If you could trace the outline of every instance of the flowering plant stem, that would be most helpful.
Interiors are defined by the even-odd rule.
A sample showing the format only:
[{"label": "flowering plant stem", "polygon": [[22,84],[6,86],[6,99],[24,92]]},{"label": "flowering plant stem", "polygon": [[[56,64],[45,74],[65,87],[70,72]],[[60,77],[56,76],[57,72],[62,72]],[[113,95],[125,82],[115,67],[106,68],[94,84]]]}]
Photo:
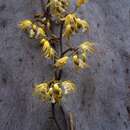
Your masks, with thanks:
[{"label": "flowering plant stem", "polygon": [[[60,44],[59,49],[60,57],[62,57],[63,53],[63,46],[62,42],[63,38],[62,40],[63,36],[62,38],[63,32],[63,27],[64,23],[65,22],[61,23],[60,28],[60,34],[59,43],[60,41],[59,46]],[[59,130],[63,130],[59,127],[61,126],[59,125],[55,115],[55,103],[51,103],[52,108],[51,106],[52,110],[52,118],[54,121],[58,129]],[[56,68],[55,73],[55,80],[60,80],[61,79],[63,70],[61,69],[60,68],[59,73],[57,69]],[[61,111],[63,114],[66,127],[68,128],[66,119],[63,107],[62,108],[62,104],[60,107]],[[54,64],[56,60],[54,57]],[[57,74],[57,72],[58,73],[58,77]]]},{"label": "flowering plant stem", "polygon": [[[63,52],[63,30],[64,22],[62,22],[60,23],[60,27],[59,42],[59,57],[61,57],[70,50],[73,50],[71,48],[66,51]],[[52,118],[54,121],[58,129],[58,130],[62,130],[56,118],[55,109],[55,103],[51,103],[51,106]],[[61,68],[60,70],[56,69],[55,71],[54,69],[54,79],[56,80],[60,80],[61,79],[63,70]],[[67,122],[65,115],[65,113],[62,105],[61,104],[60,109],[63,114],[64,118],[64,122],[66,126],[67,130],[68,129]],[[47,10],[45,11],[44,12],[43,3],[44,5],[43,0],[41,0],[41,7],[43,11],[43,12],[47,13],[45,15],[48,17],[50,17],[46,15],[49,15],[50,14],[49,9],[50,8],[45,9]],[[54,65],[56,61],[56,57],[54,57]],[[57,49],[57,48],[54,44],[54,48]],[[49,2],[49,0],[48,0],[48,4]]]},{"label": "flowering plant stem", "polygon": [[[76,88],[76,84],[73,81],[69,80],[62,80],[63,69],[67,63],[71,60],[73,64],[73,68],[77,70],[75,71],[79,71],[82,69],[88,68],[89,66],[87,63],[87,58],[89,53],[92,54],[95,52],[95,48],[93,42],[89,41],[83,42],[77,47],[73,47],[73,44],[70,44],[69,42],[74,34],[78,33],[81,29],[84,33],[88,31],[89,31],[89,23],[85,20],[81,19],[76,13],[77,9],[87,2],[87,0],[76,0],[76,5],[74,12],[70,12],[69,9],[70,4],[70,0],[40,0],[42,13],[35,14],[33,20],[27,19],[21,21],[18,26],[23,31],[32,39],[36,39],[39,41],[41,48],[42,53],[44,57],[53,61],[53,68],[54,74],[52,80],[43,82],[44,83],[37,84],[35,85],[34,94],[34,95],[38,97],[43,101],[47,102],[51,102],[51,106],[52,118],[56,125],[58,129],[58,130],[62,130],[62,126],[60,126],[56,118],[56,110],[55,112],[56,104],[60,103],[64,96],[74,92]],[[71,112],[66,114],[64,110],[62,105],[59,105],[61,111],[64,119],[64,123],[66,128],[63,129],[67,130],[75,130],[73,115]],[[67,47],[66,51],[65,49],[64,51],[63,44],[63,37],[67,39],[68,40],[66,44],[64,43]],[[59,31],[59,34],[57,35],[56,31],[54,27],[57,27]],[[46,5],[45,7],[43,6]],[[67,114],[67,119],[66,117]]]},{"label": "flowering plant stem", "polygon": [[[64,21],[62,24],[61,22],[60,31],[60,57],[62,57],[63,49],[62,41],[63,29]],[[60,80],[62,75],[62,71],[63,72],[61,68],[59,71],[58,80]]]}]

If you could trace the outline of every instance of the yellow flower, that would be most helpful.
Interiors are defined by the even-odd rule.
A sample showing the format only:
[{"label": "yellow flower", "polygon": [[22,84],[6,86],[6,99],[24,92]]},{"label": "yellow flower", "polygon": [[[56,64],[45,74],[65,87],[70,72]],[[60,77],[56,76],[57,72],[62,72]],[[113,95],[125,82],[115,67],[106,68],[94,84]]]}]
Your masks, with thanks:
[{"label": "yellow flower", "polygon": [[40,43],[41,43],[42,47],[42,51],[45,57],[51,59],[49,58],[53,58],[55,54],[55,51],[51,46],[48,40],[44,39],[42,39]]},{"label": "yellow flower", "polygon": [[41,100],[46,101],[48,101],[50,98],[48,94],[48,84],[46,83],[42,83],[40,84],[35,86],[34,93],[34,95],[38,96]]},{"label": "yellow flower", "polygon": [[71,93],[75,91],[76,87],[76,86],[72,81],[68,80],[64,81],[62,83],[63,90],[64,88],[64,93],[65,95]]},{"label": "yellow flower", "polygon": [[50,20],[47,18],[43,16],[45,15],[38,13],[34,15],[34,17],[36,24],[40,27],[45,28],[49,30],[51,25],[50,24]]},{"label": "yellow flower", "polygon": [[76,69],[78,70],[87,68],[90,66],[86,63],[87,59],[87,54],[89,53],[93,54],[95,52],[95,48],[93,43],[89,41],[87,41],[79,45],[79,48],[82,50],[78,53],[80,54],[76,54],[72,56],[72,60]]},{"label": "yellow flower", "polygon": [[78,64],[79,69],[84,69],[89,67],[90,66],[81,59],[79,59],[79,66]]},{"label": "yellow flower", "polygon": [[71,36],[73,32],[70,24],[68,24],[65,29],[63,36],[68,37],[66,38],[70,39],[70,35]]},{"label": "yellow flower", "polygon": [[81,58],[83,62],[86,62],[87,57],[87,53],[86,52],[82,52],[84,53],[81,53]]},{"label": "yellow flower", "polygon": [[67,37],[69,39],[72,35],[74,33],[77,31],[76,20],[76,16],[73,12],[73,14],[68,14],[65,18],[61,19],[65,21],[64,23],[65,27],[65,30],[63,36]]},{"label": "yellow flower", "polygon": [[83,43],[80,45],[80,49],[81,48],[83,52],[89,52],[93,54],[95,51],[94,43],[89,41],[87,41]]},{"label": "yellow flower", "polygon": [[32,27],[33,30],[36,30],[37,29],[37,25],[35,24],[33,24]]},{"label": "yellow flower", "polygon": [[74,92],[76,88],[76,85],[74,84],[75,83],[69,80],[61,81],[56,80],[52,80],[52,81],[42,83],[35,86],[34,95],[39,97],[42,101],[50,101],[52,103],[59,103],[61,100],[63,96],[64,95]]},{"label": "yellow flower", "polygon": [[54,83],[53,89],[54,95],[53,96],[55,100],[57,103],[61,100],[62,96],[62,90],[58,84],[57,82],[55,85]]},{"label": "yellow flower", "polygon": [[79,58],[77,54],[72,57],[73,62],[75,65],[79,65]]},{"label": "yellow flower", "polygon": [[74,55],[72,58],[74,64],[76,69],[79,70],[80,69],[84,69],[90,66],[86,63],[86,57],[84,53],[82,56],[81,54],[81,59],[78,55]]},{"label": "yellow flower", "polygon": [[57,60],[55,64],[54,65],[55,67],[62,68],[67,62],[69,58],[68,56],[65,56]]},{"label": "yellow flower", "polygon": [[68,14],[65,18],[62,19],[65,20],[65,25],[66,25],[70,24],[75,23],[76,18],[76,14],[74,13],[70,13],[72,14]]},{"label": "yellow flower", "polygon": [[40,27],[38,27],[34,30],[36,31],[36,35],[35,38],[37,39],[38,38],[42,38],[46,36],[45,33],[44,29]]},{"label": "yellow flower", "polygon": [[78,32],[79,29],[82,29],[83,31],[84,32],[88,30],[89,29],[89,25],[87,21],[83,20],[78,17],[77,16],[75,13],[71,13],[73,14],[68,14],[65,18],[61,19],[64,20],[65,30],[63,36],[67,37],[69,40],[70,38],[74,33]]},{"label": "yellow flower", "polygon": [[53,87],[49,88],[48,93],[51,97],[53,93],[53,88],[51,88]]},{"label": "yellow flower", "polygon": [[69,0],[51,0],[49,4],[48,3],[47,8],[49,5],[51,13],[54,17],[55,16],[59,18],[62,18],[65,13],[67,8],[68,8],[69,4]]},{"label": "yellow flower", "polygon": [[54,103],[59,103],[61,101],[62,95],[62,89],[60,88],[60,84],[58,83],[54,83],[49,89],[48,93],[51,98],[51,102]]},{"label": "yellow flower", "polygon": [[27,19],[22,21],[21,21],[18,26],[19,26],[19,28],[23,29],[21,30],[26,30],[26,29],[31,27],[33,23],[32,22],[32,21]]},{"label": "yellow flower", "polygon": [[40,39],[46,36],[44,28],[42,28],[37,25],[30,20],[24,20],[19,23],[19,27],[28,34],[30,38]]},{"label": "yellow flower", "polygon": [[79,18],[76,19],[78,28],[82,28],[84,33],[86,31],[89,29],[89,25],[87,21],[83,20],[82,20]]},{"label": "yellow flower", "polygon": [[58,83],[55,83],[53,87],[54,91],[54,92],[59,94],[60,93],[61,95],[61,88],[60,88]]},{"label": "yellow flower", "polygon": [[81,6],[81,5],[86,3],[87,2],[89,1],[87,0],[77,0],[76,4],[78,8],[79,7]]},{"label": "yellow flower", "polygon": [[35,86],[35,92],[43,92],[43,93],[47,92],[48,84],[46,83],[42,83]]},{"label": "yellow flower", "polygon": [[40,27],[36,26],[38,25],[33,24],[32,28],[30,28],[27,30],[29,34],[30,39],[31,38],[40,39],[46,36],[45,33],[44,29]]},{"label": "yellow flower", "polygon": [[29,33],[29,37],[32,38],[36,37],[35,36],[35,33],[33,29],[30,29]]}]

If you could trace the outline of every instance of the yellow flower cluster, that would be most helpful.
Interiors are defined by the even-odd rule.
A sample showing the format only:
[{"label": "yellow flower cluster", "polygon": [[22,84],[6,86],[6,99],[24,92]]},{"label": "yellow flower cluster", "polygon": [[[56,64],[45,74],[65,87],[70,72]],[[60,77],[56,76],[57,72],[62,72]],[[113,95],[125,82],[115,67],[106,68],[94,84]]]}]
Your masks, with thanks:
[{"label": "yellow flower cluster", "polygon": [[70,39],[70,38],[74,33],[78,32],[79,29],[82,29],[83,31],[84,32],[88,30],[89,29],[89,25],[87,21],[83,20],[78,17],[77,16],[75,13],[71,13],[73,14],[68,14],[65,18],[61,19],[65,21],[64,23],[65,27],[65,30],[63,35],[69,39]]},{"label": "yellow flower cluster", "polygon": [[46,6],[49,7],[50,7],[51,14],[54,16],[59,17],[57,18],[62,18],[64,15],[66,11],[68,6],[69,6],[69,0],[50,0],[50,3]]},{"label": "yellow flower cluster", "polygon": [[43,26],[42,28],[35,24],[30,20],[24,20],[19,23],[19,27],[24,31],[29,34],[29,37],[32,38],[39,39],[40,41],[41,46],[42,44],[42,50],[43,54],[46,58],[53,59],[55,54],[55,51],[51,46],[49,42],[49,41],[44,38],[46,36]]},{"label": "yellow flower cluster", "polygon": [[30,38],[40,39],[46,36],[45,34],[45,30],[42,28],[38,26],[30,20],[26,19],[27,20],[24,20],[19,23],[19,27],[28,34]]},{"label": "yellow flower cluster", "polygon": [[90,66],[86,63],[87,61],[86,62],[87,56],[88,52],[89,53],[93,54],[95,51],[94,44],[92,42],[88,41],[85,42],[81,44],[80,43],[79,49],[81,49],[81,53],[79,54],[77,54],[73,55],[72,59],[76,69],[83,69],[88,67]]},{"label": "yellow flower cluster", "polygon": [[34,95],[38,96],[42,101],[51,101],[53,103],[59,103],[61,100],[63,96],[63,94],[67,95],[68,94],[74,92],[75,88],[76,88],[75,84],[71,81],[68,80],[64,81],[55,81],[54,79],[54,81],[42,83],[38,85],[36,85],[34,91]]},{"label": "yellow flower cluster", "polygon": [[[93,42],[87,41],[82,43],[81,43],[78,48],[78,51],[77,52],[73,54],[72,59],[72,61],[74,65],[77,70],[82,69],[89,67],[90,66],[86,63],[87,61],[87,57],[88,53],[94,54],[93,53],[95,52],[95,48]],[[62,69],[67,63],[70,57],[68,56],[64,56],[60,58],[59,58],[54,65],[56,68]]]},{"label": "yellow flower cluster", "polygon": [[[54,80],[35,85],[34,94],[39,97],[42,101],[47,101],[53,103],[60,103],[63,97],[63,95],[66,95],[75,91],[76,87],[76,86],[73,82],[69,80],[61,81],[60,69],[64,69],[63,68],[67,63],[70,59],[73,63],[76,69],[78,70],[83,69],[89,67],[87,63],[87,59],[88,53],[89,53],[93,54],[95,50],[93,43],[89,41],[82,43],[76,48],[72,46],[72,47],[66,49],[65,51],[62,44],[63,36],[68,39],[70,39],[74,34],[79,32],[81,29],[83,33],[89,30],[89,23],[85,20],[79,18],[76,13],[75,13],[79,7],[89,1],[87,0],[76,0],[76,5],[75,12],[73,10],[70,14],[69,10],[70,0],[48,0],[48,3],[45,8],[45,12],[43,13],[34,15],[34,19],[32,20],[26,19],[20,22],[19,24],[19,28],[29,35],[29,37],[33,39],[37,39],[41,46],[43,55],[47,58],[53,60],[54,64],[55,74]],[[58,33],[54,33],[52,25],[60,27],[60,34],[59,36],[55,35]],[[58,44],[55,47],[55,43],[60,43]],[[66,54],[70,51],[69,55]],[[60,51],[57,50],[60,49]]]},{"label": "yellow flower cluster", "polygon": [[45,57],[51,59],[53,59],[55,55],[55,51],[51,46],[48,40],[44,39],[43,38],[40,42],[40,43],[42,46],[42,51]]}]

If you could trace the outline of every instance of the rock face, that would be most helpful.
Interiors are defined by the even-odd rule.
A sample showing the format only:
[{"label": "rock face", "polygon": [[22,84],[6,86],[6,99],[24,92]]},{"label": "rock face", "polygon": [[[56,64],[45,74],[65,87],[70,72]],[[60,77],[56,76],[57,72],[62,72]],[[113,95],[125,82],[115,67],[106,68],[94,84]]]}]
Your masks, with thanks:
[{"label": "rock face", "polygon": [[[94,56],[89,58],[90,68],[78,74],[74,72],[70,64],[66,67],[62,77],[65,79],[73,79],[77,84],[77,92],[71,96],[66,97],[63,101],[64,110],[67,112],[74,112],[76,123],[76,130],[130,130],[130,0],[90,0],[89,4],[88,4],[78,11],[78,14],[89,21],[91,26],[90,33],[83,36],[79,35],[73,38],[73,43],[77,44],[81,41],[88,39],[95,41],[97,50]],[[41,82],[52,77],[52,72],[51,63],[42,57],[41,58],[40,49],[36,41],[33,41],[27,38],[25,34],[20,31],[17,27],[19,21],[26,18],[31,18],[33,13],[41,11],[40,0],[0,0],[0,130],[58,130],[54,124],[49,118],[51,116],[50,109],[50,105],[41,103],[38,99],[32,96],[33,84]],[[64,125],[63,116],[58,107],[57,106],[56,114],[62,128],[66,130]]]}]

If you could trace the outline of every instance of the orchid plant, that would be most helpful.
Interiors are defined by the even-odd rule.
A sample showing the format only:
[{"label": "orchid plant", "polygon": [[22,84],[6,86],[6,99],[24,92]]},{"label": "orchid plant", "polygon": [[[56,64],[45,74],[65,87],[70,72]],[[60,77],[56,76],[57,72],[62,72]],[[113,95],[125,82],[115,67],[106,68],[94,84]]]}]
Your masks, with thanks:
[{"label": "orchid plant", "polygon": [[[68,62],[69,60],[72,62],[73,66],[76,71],[80,71],[82,69],[88,68],[89,66],[87,62],[88,53],[93,54],[95,50],[94,43],[90,41],[81,42],[79,46],[75,47],[74,48],[72,44],[66,44],[70,41],[74,34],[75,34],[82,31],[84,33],[89,31],[89,24],[87,20],[84,20],[79,17],[76,13],[77,10],[84,4],[88,2],[87,0],[76,0],[75,4],[75,8],[74,11],[70,11],[70,0],[45,0],[44,2],[41,0],[41,3],[43,11],[41,14],[35,14],[33,20],[29,19],[25,19],[20,22],[19,24],[19,28],[25,32],[31,39],[36,39],[40,45],[41,47],[41,52],[44,56],[46,58],[53,61],[52,65],[54,69],[54,76],[51,81],[45,81],[42,83],[35,85],[34,91],[34,95],[38,96],[42,101],[46,102],[50,102],[52,105],[52,110],[53,116],[55,115],[54,110],[54,108],[55,104],[59,104],[61,102],[64,95],[67,95],[75,91],[76,87],[75,83],[69,79],[63,81],[62,78],[62,71],[64,67]],[[56,24],[56,27],[60,29],[59,35],[58,36],[54,33],[53,28]],[[63,38],[68,41],[64,44]],[[63,49],[63,44],[65,45],[67,49]],[[42,3],[46,3],[45,5]]]}]

